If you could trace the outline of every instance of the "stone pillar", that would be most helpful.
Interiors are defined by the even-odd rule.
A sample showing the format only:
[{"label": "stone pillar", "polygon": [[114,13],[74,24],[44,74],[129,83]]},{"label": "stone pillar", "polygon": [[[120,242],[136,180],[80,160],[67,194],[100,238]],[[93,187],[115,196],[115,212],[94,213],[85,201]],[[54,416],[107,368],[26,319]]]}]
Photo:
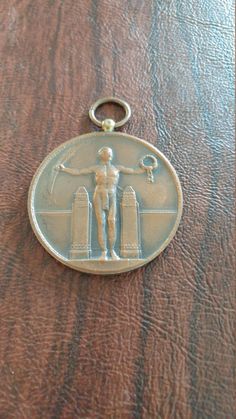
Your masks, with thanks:
[{"label": "stone pillar", "polygon": [[121,202],[121,256],[124,258],[140,258],[139,230],[139,205],[136,199],[136,195],[134,190],[131,186],[127,186],[124,191]]},{"label": "stone pillar", "polygon": [[74,201],[72,205],[72,212],[71,233],[72,243],[71,241],[70,259],[87,259],[90,257],[91,247],[91,204],[89,201],[89,196],[87,191],[85,187],[80,187],[75,194]]}]

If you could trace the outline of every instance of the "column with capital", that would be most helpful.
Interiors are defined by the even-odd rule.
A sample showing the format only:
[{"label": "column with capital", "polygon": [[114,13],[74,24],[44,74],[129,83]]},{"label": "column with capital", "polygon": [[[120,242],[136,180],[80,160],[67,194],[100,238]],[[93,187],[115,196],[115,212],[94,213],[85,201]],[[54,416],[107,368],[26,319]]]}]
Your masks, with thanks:
[{"label": "column with capital", "polygon": [[87,259],[90,257],[91,249],[91,204],[89,200],[89,196],[87,191],[85,187],[80,187],[76,192],[74,197],[74,201],[72,205],[71,235],[71,240],[70,259]]},{"label": "column with capital", "polygon": [[121,256],[124,258],[139,258],[141,253],[140,245],[139,240],[139,205],[137,201],[135,191],[131,186],[127,186],[124,191],[121,202]]}]

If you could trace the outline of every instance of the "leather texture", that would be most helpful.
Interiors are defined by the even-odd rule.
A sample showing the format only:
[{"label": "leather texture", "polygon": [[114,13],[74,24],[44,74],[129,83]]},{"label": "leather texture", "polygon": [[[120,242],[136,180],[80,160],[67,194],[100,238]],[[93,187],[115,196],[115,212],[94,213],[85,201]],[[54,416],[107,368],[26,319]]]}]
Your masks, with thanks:
[{"label": "leather texture", "polygon": [[[69,0],[20,1],[11,0],[1,2],[1,64],[1,176],[0,347],[0,419],[78,418],[209,419],[230,419],[234,417],[234,354],[233,323],[234,255],[233,244],[234,222],[233,71],[233,8],[230,0],[149,1]],[[27,216],[27,195],[30,182],[35,170],[48,153],[61,143],[77,135],[97,129],[88,121],[87,110],[94,100],[107,95],[123,97],[131,104],[133,115],[123,131],[145,139],[159,148],[169,159],[178,172],[184,191],[184,211],[182,221],[174,240],[160,256],[143,268],[126,274],[106,277],[88,275],[71,270],[54,260],[40,245],[33,233]],[[121,113],[111,106],[100,111],[112,116]]]}]

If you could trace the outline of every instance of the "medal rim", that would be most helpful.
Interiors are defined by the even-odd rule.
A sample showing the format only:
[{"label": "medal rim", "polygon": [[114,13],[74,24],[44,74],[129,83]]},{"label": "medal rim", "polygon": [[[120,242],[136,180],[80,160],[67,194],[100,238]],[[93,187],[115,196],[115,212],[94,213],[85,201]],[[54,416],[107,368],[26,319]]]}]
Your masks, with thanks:
[{"label": "medal rim", "polygon": [[[154,259],[162,253],[172,240],[176,233],[179,226],[183,210],[183,194],[181,184],[179,178],[175,169],[165,155],[158,149],[147,141],[132,135],[121,132],[106,132],[101,131],[97,132],[91,132],[74,137],[62,143],[51,151],[43,160],[38,167],[31,181],[28,194],[27,206],[30,223],[34,233],[39,242],[50,255],[66,266],[77,271],[94,275],[114,275],[132,271],[142,267]],[[178,195],[177,214],[175,223],[169,235],[156,252],[152,253],[149,257],[145,258],[142,263],[140,263],[135,266],[125,268],[120,270],[112,271],[99,271],[99,267],[96,272],[93,270],[85,269],[71,265],[65,257],[55,250],[43,235],[37,221],[36,214],[33,203],[34,203],[35,191],[37,186],[37,182],[48,163],[58,153],[69,144],[73,145],[73,143],[80,139],[90,137],[104,137],[104,135],[108,136],[119,137],[121,136],[134,141],[141,143],[148,148],[165,162],[173,175]]]}]

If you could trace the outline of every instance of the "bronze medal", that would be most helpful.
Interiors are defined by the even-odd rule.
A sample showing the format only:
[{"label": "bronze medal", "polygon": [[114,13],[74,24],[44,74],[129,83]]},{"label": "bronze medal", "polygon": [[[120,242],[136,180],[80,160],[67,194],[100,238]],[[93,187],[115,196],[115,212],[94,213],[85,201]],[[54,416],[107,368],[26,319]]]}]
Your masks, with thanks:
[{"label": "bronze medal", "polygon": [[[90,109],[89,114],[92,121],[102,128],[102,132],[94,132],[76,137],[62,144],[49,154],[39,167],[31,183],[28,202],[29,215],[32,227],[39,241],[52,256],[69,267],[82,271],[95,274],[114,274],[128,271],[139,267],[149,262],[162,252],[172,239],[178,227],[182,212],[182,193],[178,176],[167,158],[157,149],[146,141],[124,133],[114,132],[114,128],[120,127],[129,119],[131,112],[129,105],[121,99],[105,98],[96,102]],[[95,115],[96,108],[105,102],[115,102],[123,107],[126,114],[124,119],[118,122],[108,119],[100,122]]]}]

